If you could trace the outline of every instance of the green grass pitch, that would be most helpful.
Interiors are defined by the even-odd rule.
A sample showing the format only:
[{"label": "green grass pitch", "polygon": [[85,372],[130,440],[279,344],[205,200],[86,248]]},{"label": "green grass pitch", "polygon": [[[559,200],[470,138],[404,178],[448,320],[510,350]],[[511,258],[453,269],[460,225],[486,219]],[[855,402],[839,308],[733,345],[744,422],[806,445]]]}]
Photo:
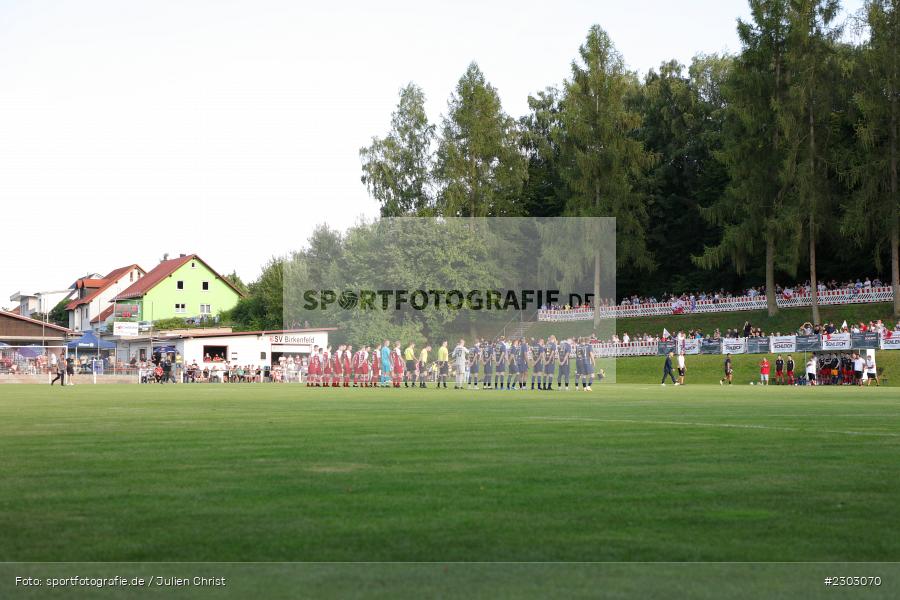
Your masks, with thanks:
[{"label": "green grass pitch", "polygon": [[78,386],[2,386],[0,393],[0,561],[897,561],[900,557],[900,392],[896,388],[862,389],[621,385],[595,387],[593,393],[367,389],[325,390],[283,385]]}]

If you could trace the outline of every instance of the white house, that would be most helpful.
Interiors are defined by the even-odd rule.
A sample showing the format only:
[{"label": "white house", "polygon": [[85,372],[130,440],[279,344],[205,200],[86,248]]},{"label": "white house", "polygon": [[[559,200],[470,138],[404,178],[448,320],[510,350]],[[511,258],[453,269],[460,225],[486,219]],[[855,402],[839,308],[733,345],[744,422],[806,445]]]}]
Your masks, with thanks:
[{"label": "white house", "polygon": [[84,331],[92,329],[104,330],[106,323],[112,316],[113,310],[112,299],[125,289],[144,276],[146,272],[137,263],[128,266],[115,269],[104,277],[84,277],[77,280],[73,286],[74,290],[74,297],[67,307],[69,329],[76,331]]},{"label": "white house", "polygon": [[14,302],[19,308],[18,314],[22,316],[30,318],[32,314],[37,313],[48,314],[59,302],[68,298],[73,291],[70,287],[69,289],[37,292],[29,294],[20,291],[10,296],[10,301]]}]

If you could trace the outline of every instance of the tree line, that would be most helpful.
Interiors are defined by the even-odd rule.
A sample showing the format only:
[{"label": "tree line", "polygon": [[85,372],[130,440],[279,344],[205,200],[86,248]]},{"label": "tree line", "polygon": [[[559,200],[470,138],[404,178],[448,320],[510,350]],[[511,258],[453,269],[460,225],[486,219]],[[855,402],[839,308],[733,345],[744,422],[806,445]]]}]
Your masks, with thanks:
[{"label": "tree line", "polygon": [[900,271],[897,167],[900,89],[898,0],[868,0],[860,13],[841,23],[839,0],[750,0],[751,18],[736,25],[742,49],[737,55],[697,55],[688,66],[669,60],[640,78],[626,64],[607,32],[595,24],[579,48],[568,77],[559,85],[546,87],[528,98],[528,114],[516,119],[505,113],[498,93],[475,62],[461,76],[438,125],[427,119],[424,91],[413,82],[402,89],[387,133],[360,150],[363,184],[380,206],[382,216],[504,217],[509,216],[611,216],[617,219],[618,289],[643,295],[766,284],[769,312],[775,314],[775,284],[809,280],[813,288],[812,319],[819,322],[816,283],[823,278],[842,279],[889,271],[895,294],[895,313],[900,314]]},{"label": "tree line", "polygon": [[[769,315],[776,314],[775,285],[810,280],[814,291],[819,278],[842,280],[877,274],[893,282],[895,315],[900,315],[900,222],[898,218],[898,133],[900,129],[900,24],[897,0],[868,0],[861,11],[842,22],[839,0],[750,0],[750,18],[736,23],[741,49],[736,55],[696,55],[688,66],[668,60],[642,77],[631,70],[603,27],[593,25],[574,57],[568,77],[529,96],[527,114],[515,119],[504,111],[499,94],[475,62],[461,76],[438,123],[428,121],[424,91],[413,82],[402,88],[387,132],[360,149],[363,183],[384,216],[489,217],[615,216],[619,295],[725,290],[766,284]],[[243,327],[272,328],[284,325],[284,267],[341,255],[349,237],[320,227],[307,247],[290,257],[273,259],[233,312],[234,322]],[[815,295],[811,320],[820,322]],[[579,240],[566,239],[559,243],[571,249]],[[323,279],[315,268],[311,282]]]}]

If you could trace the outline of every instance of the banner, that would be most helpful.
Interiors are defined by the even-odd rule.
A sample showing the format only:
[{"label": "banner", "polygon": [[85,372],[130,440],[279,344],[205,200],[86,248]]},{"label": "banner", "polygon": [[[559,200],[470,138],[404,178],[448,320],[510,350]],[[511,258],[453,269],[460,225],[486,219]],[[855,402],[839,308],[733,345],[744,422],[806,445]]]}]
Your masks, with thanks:
[{"label": "banner", "polygon": [[721,339],[705,339],[701,341],[700,350],[701,354],[721,354]]},{"label": "banner", "polygon": [[769,337],[751,337],[747,339],[747,352],[752,354],[769,353],[770,349],[770,341]]},{"label": "banner", "polygon": [[821,349],[825,351],[844,350],[849,350],[851,347],[851,333],[835,333],[833,334],[825,334],[821,336]]},{"label": "banner", "polygon": [[747,338],[724,338],[722,341],[721,354],[743,354],[747,353]]},{"label": "banner", "polygon": [[769,338],[770,342],[770,350],[773,354],[794,352],[797,350],[796,343],[796,336],[773,336]]},{"label": "banner", "polygon": [[900,350],[900,336],[893,336],[889,338],[882,337],[880,345],[881,349],[886,350]]},{"label": "banner", "polygon": [[139,326],[138,322],[116,321],[113,325],[113,335],[119,337],[135,337],[139,336]]},{"label": "banner", "polygon": [[795,351],[800,352],[814,352],[820,350],[820,341],[818,335],[804,335],[802,336],[796,336],[796,346]]},{"label": "banner", "polygon": [[683,340],[681,349],[685,355],[693,355],[700,354],[700,340],[696,338],[687,338]]},{"label": "banner", "polygon": [[668,354],[668,352],[675,352],[676,346],[675,340],[659,341],[658,344],[657,354],[662,356]]},{"label": "banner", "polygon": [[870,332],[851,333],[852,348],[857,349],[875,349],[879,347],[879,336],[877,332],[868,331]]}]

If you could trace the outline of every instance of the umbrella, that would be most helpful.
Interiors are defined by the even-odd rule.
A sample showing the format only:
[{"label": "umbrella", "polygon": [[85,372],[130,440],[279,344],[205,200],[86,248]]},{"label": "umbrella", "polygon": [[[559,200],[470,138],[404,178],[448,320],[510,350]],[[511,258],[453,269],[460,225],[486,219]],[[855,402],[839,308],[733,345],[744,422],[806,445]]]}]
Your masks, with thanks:
[{"label": "umbrella", "polygon": [[92,331],[86,331],[81,338],[69,341],[67,344],[67,348],[76,350],[83,349],[112,349],[116,348],[116,344],[108,341],[97,338]]}]

